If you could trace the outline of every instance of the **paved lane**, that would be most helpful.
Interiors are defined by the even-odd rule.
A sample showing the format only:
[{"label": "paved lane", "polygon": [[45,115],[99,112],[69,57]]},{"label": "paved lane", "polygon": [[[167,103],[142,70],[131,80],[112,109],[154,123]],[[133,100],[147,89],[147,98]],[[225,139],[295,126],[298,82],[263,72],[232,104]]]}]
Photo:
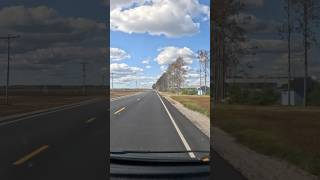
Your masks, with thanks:
[{"label": "paved lane", "polygon": [[107,118],[109,114],[107,110],[108,102],[106,98],[76,107],[59,111],[52,113],[34,116],[8,124],[0,123],[0,160],[0,180],[31,179],[41,180],[54,179],[104,179],[106,176],[107,163],[106,159],[109,148]]},{"label": "paved lane", "polygon": [[[111,151],[130,150],[141,150],[164,151],[185,151],[188,147],[192,150],[209,150],[209,139],[181,114],[169,103],[165,99],[160,97],[155,91],[147,91],[124,99],[111,102],[110,143],[110,147]],[[192,155],[186,153],[181,155],[187,157]],[[172,117],[171,120],[169,113]]]}]

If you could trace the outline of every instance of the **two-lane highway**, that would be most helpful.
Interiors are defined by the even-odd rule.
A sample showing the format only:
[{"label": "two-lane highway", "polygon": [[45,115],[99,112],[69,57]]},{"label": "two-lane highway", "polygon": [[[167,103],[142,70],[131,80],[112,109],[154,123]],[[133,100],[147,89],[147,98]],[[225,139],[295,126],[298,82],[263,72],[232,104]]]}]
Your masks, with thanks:
[{"label": "two-lane highway", "polygon": [[31,179],[36,180],[59,179],[106,179],[106,170],[108,167],[106,158],[109,148],[109,131],[107,122],[109,114],[107,110],[108,104],[107,98],[81,104],[77,106],[41,113],[0,123],[0,180]]},{"label": "two-lane highway", "polygon": [[[173,106],[155,91],[146,91],[135,95],[118,98],[108,103],[107,98],[89,102],[74,106],[28,116],[0,123],[0,180],[7,180],[26,179],[41,180],[66,179],[106,179],[109,166],[107,157],[109,151],[134,150],[167,151],[210,150],[209,139]],[[239,174],[221,158],[214,154],[213,173],[217,175],[215,179],[241,179]],[[179,155],[188,158],[200,157],[198,153],[187,153]],[[110,116],[110,128],[107,124]]]},{"label": "two-lane highway", "polygon": [[[141,150],[148,151],[176,151],[205,150],[209,151],[210,144],[209,143],[209,138],[193,125],[183,116],[169,103],[165,99],[160,97],[156,91],[147,91],[121,100],[111,101],[110,144],[110,150],[115,151],[132,150],[137,151]],[[192,153],[181,154],[191,158],[195,158],[196,154]]]},{"label": "two-lane highway", "polygon": [[[113,101],[111,101],[110,122],[110,151],[134,150],[159,151],[171,151],[202,150],[209,151],[210,147],[210,142],[208,137],[203,133],[173,106],[166,99],[162,97],[155,91],[146,91],[148,92],[139,93],[135,95]],[[227,162],[211,149],[211,155],[213,160],[211,169],[211,178],[218,180],[244,180],[246,179]],[[181,155],[188,158],[193,158],[193,154],[186,153]],[[194,156],[199,157],[202,155],[195,153]]]}]

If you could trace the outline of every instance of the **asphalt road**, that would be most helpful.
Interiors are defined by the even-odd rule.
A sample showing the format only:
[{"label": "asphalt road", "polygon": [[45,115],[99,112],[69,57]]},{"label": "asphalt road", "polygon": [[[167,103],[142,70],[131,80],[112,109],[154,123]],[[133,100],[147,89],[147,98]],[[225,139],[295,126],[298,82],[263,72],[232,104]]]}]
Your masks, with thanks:
[{"label": "asphalt road", "polygon": [[[106,179],[108,167],[107,155],[109,151],[130,150],[153,150],[157,151],[195,150],[210,150],[209,139],[168,102],[164,98],[160,98],[155,91],[150,91],[110,101],[110,114],[107,109],[109,104],[107,99],[98,100],[67,108],[41,113],[7,121],[0,122],[0,180],[31,179],[35,180],[72,179]],[[235,180],[242,179],[241,175],[217,155],[213,153],[214,163],[212,172],[214,179],[226,179]],[[202,155],[196,153],[192,154],[185,153],[180,155],[189,158],[193,156],[198,157]],[[107,124],[110,116],[110,128]]]},{"label": "asphalt road", "polygon": [[[133,150],[169,151],[177,151],[192,150],[210,150],[209,138],[195,126],[172,105],[164,98],[160,96],[154,91],[148,91],[132,96],[114,101],[111,102],[110,139],[110,151]],[[213,151],[212,152],[213,157],[212,178],[220,180],[243,180],[244,178],[225,161]],[[188,158],[192,158],[190,154],[185,153],[180,155]],[[203,154],[194,153],[195,157],[201,157]],[[169,113],[172,117],[171,120]]]},{"label": "asphalt road", "polygon": [[45,113],[4,122],[0,122],[0,180],[32,179],[34,180],[73,179],[106,179],[107,157],[109,149],[109,127],[107,124],[109,114],[107,110],[108,104],[108,99],[101,99],[101,100],[62,110]]}]

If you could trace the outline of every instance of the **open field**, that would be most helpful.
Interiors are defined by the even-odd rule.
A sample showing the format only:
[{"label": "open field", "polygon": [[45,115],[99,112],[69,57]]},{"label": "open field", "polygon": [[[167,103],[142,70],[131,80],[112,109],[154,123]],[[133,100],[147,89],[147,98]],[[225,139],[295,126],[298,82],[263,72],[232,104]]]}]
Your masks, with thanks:
[{"label": "open field", "polygon": [[110,97],[113,98],[127,95],[134,94],[139,92],[146,91],[143,89],[112,89],[110,92]]},{"label": "open field", "polygon": [[170,97],[177,101],[178,101],[186,107],[192,110],[197,111],[201,113],[206,115],[206,116],[210,117],[210,96],[206,96],[188,95],[170,95]]},{"label": "open field", "polygon": [[309,108],[287,107],[261,107],[253,106],[231,105],[218,105],[213,117],[214,119],[214,125],[224,130],[236,138],[239,142],[256,151],[263,154],[276,157],[280,159],[284,159],[302,168],[311,173],[320,177],[320,108],[311,107]]},{"label": "open field", "polygon": [[43,96],[10,96],[9,101],[9,105],[5,105],[5,100],[2,95],[2,97],[0,97],[0,117],[2,117],[15,114],[24,113],[28,112],[33,111],[50,108],[52,107],[56,107],[72,103],[74,103],[94,98],[99,96],[49,96],[45,96],[41,95]]}]

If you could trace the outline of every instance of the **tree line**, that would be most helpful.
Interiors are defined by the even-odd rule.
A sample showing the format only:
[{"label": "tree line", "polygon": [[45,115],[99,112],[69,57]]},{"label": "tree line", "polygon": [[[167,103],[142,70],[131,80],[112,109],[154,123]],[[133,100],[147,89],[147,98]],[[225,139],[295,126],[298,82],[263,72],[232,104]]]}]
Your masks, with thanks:
[{"label": "tree line", "polygon": [[[239,20],[240,12],[245,9],[245,4],[238,0],[216,0],[212,2],[211,21],[211,59],[213,60],[210,67],[213,71],[211,74],[211,79],[214,87],[212,96],[216,103],[220,103],[226,96],[226,78],[231,76],[232,73],[235,74],[239,65],[243,65],[239,60],[243,55],[254,54],[254,52],[257,47],[249,47],[247,43],[247,33],[243,27],[247,22],[248,24],[251,18]],[[304,94],[303,101],[304,105],[308,105],[307,98],[307,94],[309,89],[308,84],[310,74],[309,73],[309,56],[310,50],[317,42],[317,33],[319,30],[320,8],[320,0],[283,0],[284,11],[286,14],[286,19],[279,28],[279,31],[282,38],[287,40],[288,46],[288,61],[287,65],[288,73],[288,92],[291,90],[290,84],[292,80],[291,74],[292,74],[291,66],[292,36],[293,34],[298,35],[301,41],[299,42],[303,50],[303,75],[304,81],[303,88]],[[249,64],[245,64],[244,67],[250,69],[254,67]],[[288,94],[288,101],[290,101],[290,92]]]},{"label": "tree line", "polygon": [[170,64],[169,65],[165,71],[156,82],[153,86],[153,89],[156,89],[160,91],[172,91],[177,92],[179,93],[184,82],[185,82],[187,71],[185,67],[186,65],[185,60],[184,62],[183,57],[178,57],[175,62],[174,62]]}]

